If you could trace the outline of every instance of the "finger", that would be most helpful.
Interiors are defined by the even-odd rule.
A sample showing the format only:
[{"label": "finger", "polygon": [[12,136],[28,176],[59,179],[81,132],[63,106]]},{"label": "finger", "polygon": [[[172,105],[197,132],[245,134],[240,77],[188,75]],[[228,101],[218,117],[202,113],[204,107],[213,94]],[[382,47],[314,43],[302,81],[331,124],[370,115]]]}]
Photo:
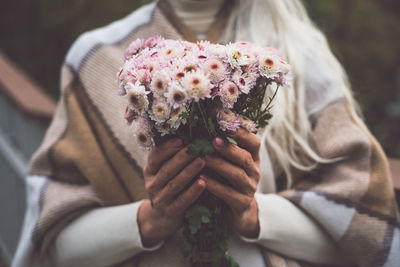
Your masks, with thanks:
[{"label": "finger", "polygon": [[192,204],[193,204],[204,191],[206,187],[207,181],[208,180],[204,177],[200,177],[194,184],[189,187],[189,189],[185,191],[180,195],[168,206],[166,210],[167,214],[173,215],[176,214],[181,214]]},{"label": "finger", "polygon": [[239,214],[245,210],[249,207],[254,196],[245,195],[240,193],[228,185],[221,184],[213,179],[207,178],[207,190],[211,192],[214,195],[222,200],[231,208],[233,212]]},{"label": "finger", "polygon": [[237,141],[239,146],[245,149],[250,152],[253,158],[256,163],[260,159],[259,155],[260,143],[260,138],[256,135],[242,128],[238,128],[235,132],[229,132],[228,134],[229,136]]},{"label": "finger", "polygon": [[213,156],[205,156],[206,166],[213,170],[223,177],[235,188],[242,193],[250,195],[254,193],[256,189],[256,184],[257,182],[250,179],[244,170],[234,165],[219,157]]},{"label": "finger", "polygon": [[169,203],[194,179],[205,166],[205,162],[202,158],[197,158],[183,169],[178,175],[167,183],[163,188],[156,199],[154,199],[154,203],[162,202]]},{"label": "finger", "polygon": [[248,151],[237,146],[223,141],[221,138],[215,138],[213,142],[214,148],[226,159],[237,165],[245,170],[249,177],[257,177],[259,174],[258,169],[254,161],[252,155]]},{"label": "finger", "polygon": [[195,156],[191,155],[187,152],[187,147],[181,150],[161,166],[157,173],[153,178],[153,179],[150,183],[154,190],[157,190],[164,187],[165,185],[190,163],[194,160],[194,164],[200,169],[201,169],[204,161],[200,157],[195,160]]},{"label": "finger", "polygon": [[145,168],[144,171],[146,174],[152,175],[156,174],[159,169],[164,162],[169,159],[179,151],[183,146],[183,141],[180,139],[176,138],[167,141],[150,151],[148,157],[147,163]]}]

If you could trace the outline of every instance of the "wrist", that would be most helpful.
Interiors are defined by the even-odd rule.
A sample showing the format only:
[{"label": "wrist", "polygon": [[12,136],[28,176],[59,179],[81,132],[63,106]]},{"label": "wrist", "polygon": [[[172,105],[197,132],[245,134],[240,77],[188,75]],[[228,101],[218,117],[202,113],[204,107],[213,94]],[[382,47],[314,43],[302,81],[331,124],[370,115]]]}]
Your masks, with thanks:
[{"label": "wrist", "polygon": [[237,218],[235,221],[236,222],[234,227],[237,233],[242,236],[246,238],[253,239],[258,237],[259,236],[260,228],[258,214],[258,207],[256,199],[254,198],[249,208],[245,211],[239,216]]}]

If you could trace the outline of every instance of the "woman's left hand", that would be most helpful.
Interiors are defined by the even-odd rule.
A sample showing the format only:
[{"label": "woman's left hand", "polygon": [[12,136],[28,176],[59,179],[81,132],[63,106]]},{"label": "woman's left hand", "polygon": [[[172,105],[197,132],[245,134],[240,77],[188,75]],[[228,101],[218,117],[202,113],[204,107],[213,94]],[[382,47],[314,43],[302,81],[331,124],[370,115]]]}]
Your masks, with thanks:
[{"label": "woman's left hand", "polygon": [[259,234],[258,208],[257,203],[254,197],[260,177],[260,159],[259,154],[260,142],[260,138],[244,129],[240,128],[234,133],[229,135],[238,142],[238,146],[225,142],[221,139],[217,138],[213,141],[213,145],[220,156],[210,155],[206,156],[206,166],[225,178],[229,184],[223,184],[218,182],[211,177],[207,177],[207,189],[216,196],[223,200],[231,208],[233,215],[233,224],[234,230],[243,236],[250,238],[256,238]]}]

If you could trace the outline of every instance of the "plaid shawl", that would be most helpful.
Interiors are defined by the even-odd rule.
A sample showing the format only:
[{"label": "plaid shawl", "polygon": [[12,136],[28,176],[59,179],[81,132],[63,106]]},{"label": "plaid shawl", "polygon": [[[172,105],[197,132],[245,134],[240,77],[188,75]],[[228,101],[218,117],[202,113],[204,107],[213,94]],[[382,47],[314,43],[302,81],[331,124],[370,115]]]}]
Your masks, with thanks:
[{"label": "plaid shawl", "polygon": [[[65,225],[85,212],[96,207],[126,204],[146,198],[142,170],[147,155],[136,147],[123,119],[123,101],[116,93],[115,74],[123,62],[123,51],[131,41],[137,38],[147,38],[156,34],[172,39],[187,39],[194,41],[192,36],[161,1],[145,6],[122,20],[104,28],[85,34],[78,39],[71,49],[62,68],[61,95],[56,114],[41,146],[31,161],[28,180],[30,220],[26,222],[20,246],[24,247],[24,238],[29,237],[34,245],[18,249],[19,256],[32,266],[38,261],[34,256],[46,254],[55,237]],[[400,229],[399,216],[387,161],[382,149],[372,136],[352,118],[345,102],[337,101],[326,106],[315,120],[312,138],[317,152],[325,158],[343,157],[341,161],[320,167],[309,173],[296,173],[292,188],[277,193],[292,202],[316,220],[327,232],[349,258],[358,266],[394,266],[400,262]],[[310,264],[290,259],[263,248],[263,253],[267,266],[315,266]],[[208,39],[215,42],[224,24],[224,20],[218,20]],[[138,261],[135,257],[120,266],[136,266]]]}]

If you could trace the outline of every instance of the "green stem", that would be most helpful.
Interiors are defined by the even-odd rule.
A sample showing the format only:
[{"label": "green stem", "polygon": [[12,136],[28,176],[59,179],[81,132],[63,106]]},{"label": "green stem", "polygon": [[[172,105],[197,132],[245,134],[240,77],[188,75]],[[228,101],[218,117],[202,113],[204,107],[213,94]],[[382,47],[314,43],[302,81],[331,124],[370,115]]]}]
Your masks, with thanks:
[{"label": "green stem", "polygon": [[212,135],[208,127],[206,118],[204,112],[200,103],[201,102],[197,102],[200,113],[204,123],[204,125],[206,128],[210,138],[211,136],[212,138]]}]

